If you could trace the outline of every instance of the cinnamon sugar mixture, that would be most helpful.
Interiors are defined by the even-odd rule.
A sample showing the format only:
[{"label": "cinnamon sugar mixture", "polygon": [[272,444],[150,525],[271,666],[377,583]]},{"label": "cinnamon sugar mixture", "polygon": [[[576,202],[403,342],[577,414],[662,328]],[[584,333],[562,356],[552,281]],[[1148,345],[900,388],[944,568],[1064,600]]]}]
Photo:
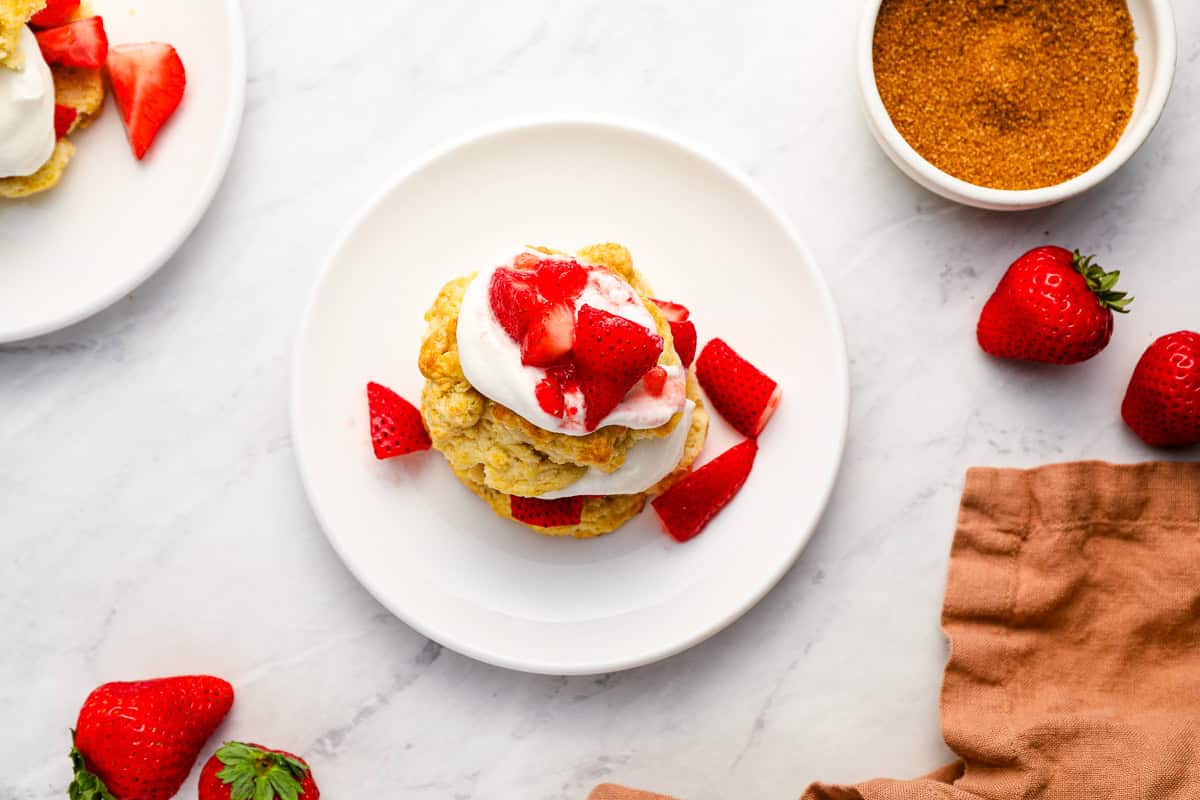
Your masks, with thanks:
[{"label": "cinnamon sugar mixture", "polygon": [[1081,174],[1102,160],[1113,148],[1130,119],[1137,93],[1138,64],[1134,49],[1134,30],[1125,0],[884,0],[877,18],[873,56],[877,87],[894,125],[914,149],[941,170],[976,185],[1004,189],[1029,189],[1054,185]]}]

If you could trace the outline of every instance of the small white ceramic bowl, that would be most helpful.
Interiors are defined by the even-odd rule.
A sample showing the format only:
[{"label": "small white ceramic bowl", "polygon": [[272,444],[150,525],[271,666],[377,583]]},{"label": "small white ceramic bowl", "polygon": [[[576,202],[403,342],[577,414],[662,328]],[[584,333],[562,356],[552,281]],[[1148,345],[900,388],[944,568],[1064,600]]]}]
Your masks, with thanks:
[{"label": "small white ceramic bowl", "polygon": [[1060,184],[1032,190],[1006,190],[981,187],[954,177],[934,166],[911,147],[893,124],[878,92],[873,69],[873,44],[876,19],[882,0],[868,0],[860,30],[857,56],[860,81],[868,122],[876,139],[884,151],[901,170],[920,185],[944,197],[966,205],[993,210],[1026,210],[1056,204],[1085,192],[1109,177],[1137,151],[1160,118],[1174,78],[1177,46],[1175,24],[1169,0],[1127,0],[1137,38],[1135,48],[1139,63],[1138,94],[1130,121],[1114,149],[1100,162],[1086,172]]}]

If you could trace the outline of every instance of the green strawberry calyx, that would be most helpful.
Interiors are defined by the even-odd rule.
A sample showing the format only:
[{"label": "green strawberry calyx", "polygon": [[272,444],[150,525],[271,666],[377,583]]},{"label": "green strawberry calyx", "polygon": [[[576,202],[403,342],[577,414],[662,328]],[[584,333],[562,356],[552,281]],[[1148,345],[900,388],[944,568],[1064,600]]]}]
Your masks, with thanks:
[{"label": "green strawberry calyx", "polygon": [[224,783],[230,786],[230,800],[295,800],[304,792],[301,782],[310,768],[299,760],[282,753],[273,752],[239,742],[229,741],[216,751],[216,758],[225,766],[216,776]]},{"label": "green strawberry calyx", "polygon": [[[87,769],[83,754],[73,745],[69,754],[71,759],[74,772],[74,777],[69,787],[68,792],[70,800],[117,800],[99,777]],[[75,731],[71,730],[73,740]]]},{"label": "green strawberry calyx", "polygon": [[1073,254],[1072,265],[1084,278],[1089,288],[1097,297],[1102,307],[1109,309],[1118,313],[1129,313],[1128,307],[1134,298],[1127,296],[1127,292],[1113,291],[1120,275],[1120,270],[1107,272],[1099,265],[1094,263],[1094,256],[1082,256],[1079,250],[1075,250]]}]

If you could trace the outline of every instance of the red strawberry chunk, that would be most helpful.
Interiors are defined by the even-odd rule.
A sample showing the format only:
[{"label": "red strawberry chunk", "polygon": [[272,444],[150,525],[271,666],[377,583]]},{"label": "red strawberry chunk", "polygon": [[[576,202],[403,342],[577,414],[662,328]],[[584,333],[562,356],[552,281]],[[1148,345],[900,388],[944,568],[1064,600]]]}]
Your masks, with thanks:
[{"label": "red strawberry chunk", "polygon": [[690,315],[690,311],[684,306],[678,303],[656,299],[651,300],[658,306],[668,321],[673,322],[683,322],[689,319]]},{"label": "red strawberry chunk", "polygon": [[652,395],[657,397],[662,395],[668,375],[665,369],[661,366],[655,366],[643,377],[643,382],[648,392]]},{"label": "red strawberry chunk", "polygon": [[539,315],[531,319],[522,342],[522,363],[531,366],[549,366],[559,361],[568,355],[574,346],[575,330],[574,310],[571,306],[556,303],[541,306]]},{"label": "red strawberry chunk", "polygon": [[713,339],[702,351],[696,363],[696,375],[714,407],[731,426],[749,438],[758,437],[781,400],[781,390],[776,382],[740,356],[721,339]]},{"label": "red strawberry chunk", "polygon": [[382,460],[419,451],[428,450],[431,446],[431,441],[418,409],[390,389],[370,381],[367,385],[367,392],[372,442],[376,458]]},{"label": "red strawberry chunk", "polygon": [[585,497],[574,497],[551,500],[528,497],[510,496],[510,512],[513,519],[528,525],[545,528],[578,525],[581,520]]},{"label": "red strawberry chunk", "polygon": [[544,304],[539,298],[532,273],[503,268],[498,268],[493,274],[489,288],[489,300],[492,311],[500,325],[514,341],[522,342],[532,320],[539,312]]},{"label": "red strawberry chunk", "polygon": [[540,381],[535,388],[535,396],[540,407],[549,415],[561,418],[565,410],[565,403],[562,388],[556,379],[549,375]]},{"label": "red strawberry chunk", "polygon": [[690,474],[651,503],[667,531],[676,540],[682,542],[692,539],[731,501],[744,484],[751,470],[757,451],[756,440],[750,439],[735,446]]},{"label": "red strawberry chunk", "polygon": [[182,100],[186,85],[186,70],[172,45],[161,43],[115,45],[108,53],[107,64],[111,85],[135,157],[140,160],[150,148],[163,125],[172,117]]},{"label": "red strawberry chunk", "polygon": [[65,25],[73,19],[81,4],[81,0],[47,0],[47,5],[30,19],[30,24],[36,28],[50,28]]},{"label": "red strawberry chunk", "polygon": [[65,105],[55,104],[54,122],[56,138],[61,139],[69,133],[77,118],[78,114],[75,108]]},{"label": "red strawberry chunk", "polygon": [[538,291],[548,301],[565,303],[573,301],[579,297],[587,286],[588,272],[575,261],[544,260],[538,266],[536,279]]},{"label": "red strawberry chunk", "polygon": [[635,322],[585,304],[579,310],[576,327],[575,359],[581,388],[586,402],[585,428],[591,432],[621,402],[632,387],[655,366],[664,346],[663,339]]},{"label": "red strawberry chunk", "polygon": [[675,349],[685,368],[690,367],[694,360],[697,347],[697,333],[694,323],[689,320],[682,321],[669,321]]},{"label": "red strawberry chunk", "polygon": [[103,66],[109,51],[107,38],[101,17],[97,16],[37,32],[36,37],[43,55],[47,63],[71,67],[84,67],[97,69]]}]

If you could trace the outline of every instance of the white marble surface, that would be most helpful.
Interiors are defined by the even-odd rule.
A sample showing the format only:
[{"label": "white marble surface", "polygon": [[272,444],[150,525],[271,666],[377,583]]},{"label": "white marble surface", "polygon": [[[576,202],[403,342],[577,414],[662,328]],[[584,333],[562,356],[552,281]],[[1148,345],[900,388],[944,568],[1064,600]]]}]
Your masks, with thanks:
[{"label": "white marble surface", "polygon": [[[936,624],[962,471],[973,464],[1031,465],[1080,457],[1131,461],[1153,457],[1119,423],[1117,409],[1126,379],[1143,347],[1159,333],[1200,325],[1200,170],[1200,9],[1178,2],[1181,48],[1178,80],[1161,126],[1127,169],[1086,198],[1046,211],[1008,217],[951,206],[914,187],[884,160],[860,119],[852,56],[859,2],[692,2],[358,2],[331,21],[318,3],[246,0],[251,77],[244,128],[229,176],[208,217],[169,266],[114,308],[59,334],[0,348],[0,720],[0,798],[19,800],[63,797],[68,778],[67,733],[83,695],[100,681],[203,670],[230,677],[240,697],[222,734],[276,743],[308,754],[328,797],[577,799],[600,779],[632,782],[700,800],[795,797],[808,780],[920,774],[948,759],[937,725],[937,697],[945,648]],[[737,625],[687,654],[631,673],[570,680],[505,672],[441,650],[386,614],[342,568],[314,522],[296,476],[286,414],[290,345],[311,280],[337,228],[387,176],[445,139],[528,112],[600,112],[660,126],[721,154],[760,181],[807,236],[840,301],[852,359],[854,402],[849,446],[838,489],[813,544],[777,590]],[[1059,370],[995,363],[979,353],[972,334],[978,308],[1013,255],[1041,241],[1080,246],[1120,268],[1137,301],[1104,355],[1078,368]]]}]

